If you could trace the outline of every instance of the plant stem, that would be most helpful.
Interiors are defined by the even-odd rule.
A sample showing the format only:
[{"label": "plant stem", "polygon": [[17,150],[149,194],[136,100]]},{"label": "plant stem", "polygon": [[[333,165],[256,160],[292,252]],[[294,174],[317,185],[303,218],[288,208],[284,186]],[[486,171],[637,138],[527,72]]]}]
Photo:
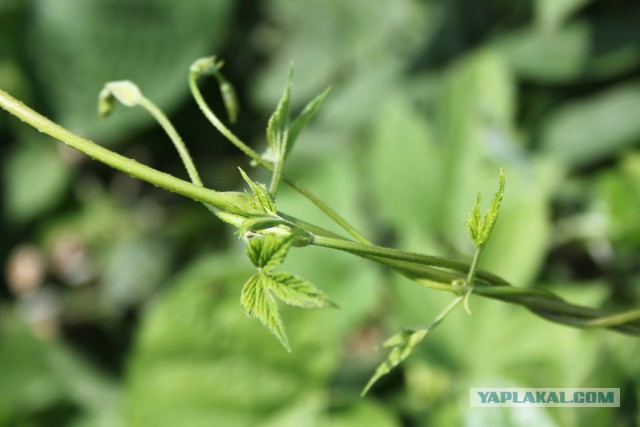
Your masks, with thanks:
[{"label": "plant stem", "polygon": [[145,97],[141,95],[139,105],[149,112],[158,122],[169,137],[178,152],[183,163],[192,182],[196,185],[203,187],[203,183],[185,144],[183,140],[173,125],[165,114],[151,101]]},{"label": "plant stem", "polygon": [[[469,270],[469,266],[465,263],[450,259],[436,256],[428,255],[372,245],[368,245],[347,240],[316,235],[312,243],[314,245],[336,249],[355,254],[365,256],[372,256],[390,259],[434,267],[449,269],[466,274]],[[506,281],[496,276],[486,272],[476,273],[484,279],[494,282],[497,285],[509,285]]]},{"label": "plant stem", "polygon": [[270,193],[274,200],[277,194],[278,186],[282,176],[283,158],[279,155],[275,163],[273,170],[272,177],[269,189],[269,193]]},{"label": "plant stem", "polygon": [[480,247],[475,250],[471,265],[470,265],[467,277],[466,282],[468,289],[464,296],[464,307],[466,312],[471,316],[471,311],[469,305],[469,300],[470,296],[473,291],[474,287],[474,281],[479,260],[483,248]]},{"label": "plant stem", "polygon": [[481,249],[476,249],[476,250],[473,257],[472,262],[469,268],[467,277],[466,282],[467,286],[471,287],[473,286],[473,282],[475,278],[478,264],[481,252]]},{"label": "plant stem", "polygon": [[0,89],[0,106],[4,109],[38,130],[99,161],[131,176],[164,188],[168,190],[210,205],[216,208],[238,214],[243,214],[236,206],[226,200],[224,194],[213,190],[204,188],[156,170],[140,163],[104,148],[89,140],[79,136],[56,124],[28,107]]},{"label": "plant stem", "polygon": [[457,296],[452,302],[439,313],[437,317],[430,322],[424,329],[428,331],[432,330],[437,326],[456,308],[462,303],[465,297],[463,296]]}]

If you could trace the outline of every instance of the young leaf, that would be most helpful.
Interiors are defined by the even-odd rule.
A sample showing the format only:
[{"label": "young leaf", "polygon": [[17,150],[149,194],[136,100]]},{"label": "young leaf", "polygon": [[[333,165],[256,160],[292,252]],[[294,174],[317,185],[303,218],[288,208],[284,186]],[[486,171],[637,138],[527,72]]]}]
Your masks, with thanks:
[{"label": "young leaf", "polygon": [[299,234],[295,232],[287,236],[282,236],[271,234],[249,240],[247,248],[247,254],[253,265],[262,270],[262,272],[267,273],[276,267],[282,264],[287,254],[289,249]]},{"label": "young leaf", "polygon": [[241,294],[241,304],[243,309],[248,316],[258,319],[280,342],[287,351],[291,352],[290,346],[279,313],[276,300],[266,287],[264,283],[264,278],[262,274],[258,273],[250,277],[243,287]]},{"label": "young leaf", "polygon": [[375,372],[362,391],[361,395],[365,395],[377,380],[388,373],[407,358],[412,353],[415,348],[425,337],[430,330],[425,328],[419,329],[406,330],[389,338],[383,345],[383,347],[392,349],[388,356],[377,368]]},{"label": "young leaf", "polygon": [[288,138],[284,158],[288,157],[299,135],[316,112],[332,88],[328,88],[307,104],[302,111],[290,125],[288,133]]},{"label": "young leaf", "polygon": [[264,275],[265,282],[268,287],[273,293],[277,297],[288,305],[304,308],[338,308],[338,304],[332,301],[321,291],[308,281],[296,275],[286,272],[275,272]]},{"label": "young leaf", "polygon": [[251,180],[243,170],[239,168],[243,178],[249,185],[253,193],[253,197],[249,199],[253,208],[267,213],[273,215],[277,214],[277,209],[272,197],[269,193],[265,186],[260,183],[257,183]]},{"label": "young leaf", "polygon": [[498,217],[504,192],[505,184],[504,174],[501,169],[499,177],[499,188],[483,218],[480,212],[481,194],[478,193],[475,204],[471,212],[467,221],[467,225],[470,236],[476,248],[481,249],[485,246],[492,232]]},{"label": "young leaf", "polygon": [[275,111],[268,122],[267,133],[267,141],[273,152],[277,153],[280,159],[286,151],[287,138],[289,125],[290,99],[291,84],[293,68],[290,66],[286,85],[283,94]]}]

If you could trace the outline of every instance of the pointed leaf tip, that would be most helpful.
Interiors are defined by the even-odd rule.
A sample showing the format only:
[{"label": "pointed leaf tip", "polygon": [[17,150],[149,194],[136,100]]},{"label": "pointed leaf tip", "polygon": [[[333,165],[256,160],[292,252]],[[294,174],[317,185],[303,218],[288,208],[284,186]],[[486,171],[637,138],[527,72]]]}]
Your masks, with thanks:
[{"label": "pointed leaf tip", "polygon": [[331,90],[331,87],[329,87],[307,104],[298,116],[294,119],[289,128],[287,144],[286,143],[285,159],[290,154],[297,139],[300,134],[304,129],[315,114]]},{"label": "pointed leaf tip", "polygon": [[246,315],[258,319],[278,340],[283,347],[289,352],[291,352],[290,346],[279,312],[275,298],[268,289],[264,282],[264,277],[259,272],[250,277],[243,287],[241,294],[241,305]]}]

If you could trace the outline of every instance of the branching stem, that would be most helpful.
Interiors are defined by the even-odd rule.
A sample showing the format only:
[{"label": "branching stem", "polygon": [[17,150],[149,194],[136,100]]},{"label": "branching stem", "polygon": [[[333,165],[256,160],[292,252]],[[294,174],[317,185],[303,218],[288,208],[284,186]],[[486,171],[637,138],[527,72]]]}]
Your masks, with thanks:
[{"label": "branching stem", "polygon": [[[550,292],[539,288],[515,288],[503,279],[455,260],[376,246],[372,245],[345,221],[322,203],[316,203],[313,197],[308,197],[318,206],[347,230],[360,241],[356,242],[280,212],[281,217],[313,235],[313,245],[336,249],[354,254],[388,266],[422,285],[435,289],[459,293],[460,288],[451,284],[467,275],[467,286],[473,285],[474,294],[524,306],[539,316],[558,323],[585,328],[603,327],[634,335],[640,335],[640,309],[613,314],[571,304]],[[0,90],[0,107],[42,132],[103,163],[134,177],[214,207],[224,212],[248,218],[254,214],[233,203],[230,195],[201,187],[154,169],[111,151],[73,133],[49,120]],[[250,152],[249,156],[268,169],[272,166],[267,163],[218,122],[220,126],[215,126],[231,140],[236,140],[236,145],[244,151],[243,146]],[[217,122],[217,118],[208,109],[203,110],[210,120]],[[474,258],[473,265],[478,261]],[[190,81],[194,86],[196,81]]]}]

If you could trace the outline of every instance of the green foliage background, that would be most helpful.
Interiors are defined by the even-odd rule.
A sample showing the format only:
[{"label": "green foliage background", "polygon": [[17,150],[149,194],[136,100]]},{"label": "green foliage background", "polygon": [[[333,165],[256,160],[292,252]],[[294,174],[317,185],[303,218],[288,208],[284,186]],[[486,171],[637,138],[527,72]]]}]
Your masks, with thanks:
[{"label": "green foliage background", "polygon": [[[206,184],[217,189],[243,189],[238,164],[258,179],[267,179],[208,126],[188,96],[187,67],[196,58],[214,53],[226,59],[225,73],[240,95],[242,112],[235,131],[260,151],[265,148],[265,124],[281,93],[290,60],[294,62],[293,110],[332,84],[333,90],[290,156],[286,172],[310,188],[373,240],[389,246],[468,259],[474,250],[463,225],[478,189],[492,195],[498,169],[504,167],[507,185],[502,214],[480,264],[518,285],[547,287],[574,302],[616,310],[640,306],[640,6],[631,0],[395,0],[288,1],[168,0],[0,0],[0,87],[78,133],[164,171],[183,177],[182,165],[158,127],[141,112],[119,109],[107,122],[95,115],[96,96],[106,80],[131,79],[170,115],[188,143]],[[401,367],[385,378],[363,399],[358,393],[384,354],[375,347],[403,326],[428,323],[451,298],[428,290],[363,260],[318,248],[292,249],[286,268],[307,278],[342,305],[342,310],[308,311],[282,307],[293,352],[288,355],[261,325],[243,314],[239,304],[240,287],[253,271],[240,240],[201,206],[134,181],[71,152],[5,114],[0,114],[1,195],[0,250],[6,273],[0,285],[0,426],[373,426],[465,425],[470,426],[632,426],[640,424],[640,344],[638,339],[602,331],[581,331],[548,323],[515,306],[471,298],[472,318],[460,310],[449,317]],[[621,387],[621,408],[470,409],[468,387],[521,387]],[[278,207],[306,220],[334,228],[317,210],[290,189],[282,188]],[[223,110],[213,83],[203,88],[217,110]]]}]

